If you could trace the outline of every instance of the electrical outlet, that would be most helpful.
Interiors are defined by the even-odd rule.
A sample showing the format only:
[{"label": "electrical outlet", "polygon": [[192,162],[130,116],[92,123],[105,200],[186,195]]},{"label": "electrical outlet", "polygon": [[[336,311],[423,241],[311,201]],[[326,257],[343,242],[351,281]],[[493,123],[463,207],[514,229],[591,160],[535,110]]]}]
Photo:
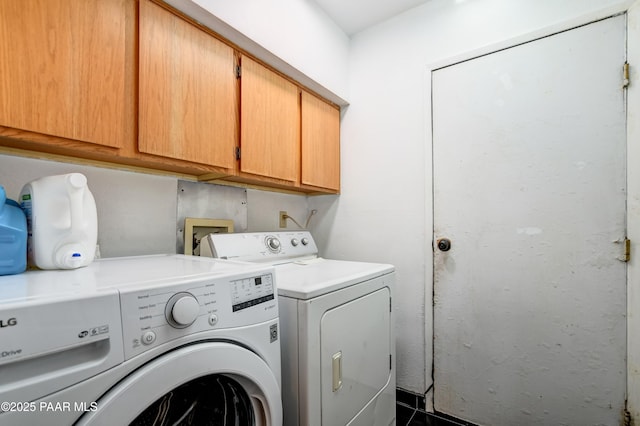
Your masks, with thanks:
[{"label": "electrical outlet", "polygon": [[280,211],[279,214],[279,227],[282,228],[286,228],[287,226],[286,217],[287,219],[287,212],[285,211]]}]

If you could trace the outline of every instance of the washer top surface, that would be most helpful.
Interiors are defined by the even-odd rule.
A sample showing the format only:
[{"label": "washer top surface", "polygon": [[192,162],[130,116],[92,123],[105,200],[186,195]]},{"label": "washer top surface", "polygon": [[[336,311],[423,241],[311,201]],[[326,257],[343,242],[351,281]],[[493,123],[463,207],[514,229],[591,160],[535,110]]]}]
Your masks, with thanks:
[{"label": "washer top surface", "polygon": [[34,302],[59,298],[84,297],[93,293],[111,291],[115,288],[124,287],[131,289],[150,287],[159,287],[196,280],[205,277],[220,277],[246,271],[265,269],[255,264],[181,255],[152,255],[99,259],[85,267],[72,270],[29,270],[21,274],[4,276],[0,276],[0,305],[9,304]]},{"label": "washer top surface", "polygon": [[375,277],[394,272],[394,266],[385,264],[325,259],[318,257],[318,250],[310,231],[291,231],[289,232],[266,232],[223,234],[211,234],[206,237],[206,243],[211,245],[211,252],[214,257],[274,265],[276,269],[279,295],[305,300],[335,291]]}]

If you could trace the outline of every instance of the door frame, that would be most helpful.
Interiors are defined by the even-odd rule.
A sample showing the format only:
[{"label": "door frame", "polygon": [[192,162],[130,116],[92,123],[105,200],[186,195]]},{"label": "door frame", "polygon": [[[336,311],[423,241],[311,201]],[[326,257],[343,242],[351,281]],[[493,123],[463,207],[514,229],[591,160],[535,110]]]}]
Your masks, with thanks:
[{"label": "door frame", "polygon": [[506,40],[432,63],[427,67],[424,77],[424,87],[426,124],[425,133],[425,186],[429,192],[425,197],[425,228],[431,231],[431,237],[425,238],[425,253],[432,253],[425,261],[425,319],[430,319],[432,324],[425,324],[425,374],[427,411],[433,412],[433,356],[434,352],[433,337],[433,272],[433,237],[434,233],[433,210],[433,139],[432,104],[431,100],[432,90],[431,79],[433,71],[445,67],[532,41],[616,15],[627,12],[627,60],[629,64],[630,82],[627,91],[627,235],[631,242],[631,258],[627,267],[627,409],[633,419],[640,419],[640,338],[632,338],[640,335],[640,259],[640,251],[640,148],[640,0],[627,0],[618,4],[610,6]]}]

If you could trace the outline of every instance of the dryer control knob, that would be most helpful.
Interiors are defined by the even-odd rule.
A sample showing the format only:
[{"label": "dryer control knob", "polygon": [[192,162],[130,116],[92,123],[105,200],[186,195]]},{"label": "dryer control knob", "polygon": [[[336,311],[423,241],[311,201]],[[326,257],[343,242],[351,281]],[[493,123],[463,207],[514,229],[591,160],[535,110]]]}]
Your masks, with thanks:
[{"label": "dryer control knob", "polygon": [[302,238],[301,243],[302,241],[302,244],[306,246],[306,244],[307,246],[309,242],[308,238],[304,237],[306,238]]},{"label": "dryer control knob", "polygon": [[200,309],[198,301],[192,294],[184,292],[176,294],[170,298],[166,305],[165,316],[170,325],[176,328],[185,328],[192,324],[197,319]]},{"label": "dryer control knob", "polygon": [[293,245],[294,247],[298,246],[299,242],[298,240],[294,238],[294,239],[291,240],[292,247]]},{"label": "dryer control knob", "polygon": [[275,253],[279,252],[280,248],[280,242],[278,238],[272,236],[268,236],[266,240],[266,243],[269,250]]}]

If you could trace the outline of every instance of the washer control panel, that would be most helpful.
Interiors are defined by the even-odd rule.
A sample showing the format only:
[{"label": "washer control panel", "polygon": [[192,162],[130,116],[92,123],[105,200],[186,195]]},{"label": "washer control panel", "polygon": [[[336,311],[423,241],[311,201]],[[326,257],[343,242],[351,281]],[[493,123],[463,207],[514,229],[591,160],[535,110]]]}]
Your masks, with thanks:
[{"label": "washer control panel", "polygon": [[264,272],[245,273],[223,278],[210,278],[173,285],[160,286],[144,289],[121,289],[120,294],[123,322],[123,333],[125,358],[128,359],[151,348],[176,338],[191,334],[213,330],[245,326],[272,319],[278,317],[274,271],[270,268]]}]

